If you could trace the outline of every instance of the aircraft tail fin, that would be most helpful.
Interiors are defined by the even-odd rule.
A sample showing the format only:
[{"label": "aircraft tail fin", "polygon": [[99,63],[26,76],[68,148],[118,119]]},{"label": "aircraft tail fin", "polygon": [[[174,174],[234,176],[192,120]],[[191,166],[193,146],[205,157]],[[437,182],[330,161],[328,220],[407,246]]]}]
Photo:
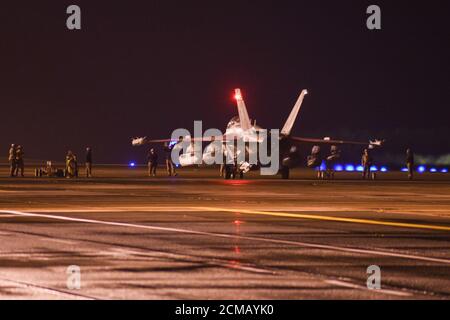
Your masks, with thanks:
[{"label": "aircraft tail fin", "polygon": [[236,90],[235,88],[235,98],[237,102],[238,112],[241,127],[243,130],[247,130],[251,128],[251,124],[247,110],[242,96],[241,91],[238,87]]},{"label": "aircraft tail fin", "polygon": [[281,131],[281,134],[285,135],[289,135],[290,134],[297,117],[298,114],[303,101],[304,96],[309,92],[305,89],[304,89],[299,96],[292,110],[283,127]]}]

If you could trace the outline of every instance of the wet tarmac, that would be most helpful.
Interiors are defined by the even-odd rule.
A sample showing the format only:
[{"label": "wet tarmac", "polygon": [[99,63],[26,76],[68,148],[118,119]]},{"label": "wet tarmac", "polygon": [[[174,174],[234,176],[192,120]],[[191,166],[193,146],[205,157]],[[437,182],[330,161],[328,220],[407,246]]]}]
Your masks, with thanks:
[{"label": "wet tarmac", "polygon": [[[379,175],[377,181],[360,181],[358,173],[340,174],[335,181],[316,181],[313,172],[294,171],[292,180],[264,179],[251,175],[242,180],[221,180],[215,170],[181,170],[178,177],[161,176],[146,178],[144,168],[98,167],[93,179],[0,178],[0,299],[450,299],[450,183],[447,175],[420,175],[417,181],[406,181],[403,174],[390,173]],[[381,269],[381,289],[369,289],[367,268],[374,265]],[[69,289],[67,267],[80,266],[81,289]],[[5,177],[6,172],[4,167],[0,172]]]}]

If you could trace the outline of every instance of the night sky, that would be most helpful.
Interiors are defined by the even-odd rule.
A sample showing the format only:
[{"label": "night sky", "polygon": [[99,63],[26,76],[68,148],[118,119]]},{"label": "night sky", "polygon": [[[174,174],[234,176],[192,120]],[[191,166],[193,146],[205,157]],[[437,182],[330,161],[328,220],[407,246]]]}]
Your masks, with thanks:
[{"label": "night sky", "polygon": [[[10,142],[24,145],[27,158],[62,160],[68,148],[82,155],[85,146],[93,146],[95,162],[123,163],[133,160],[143,161],[146,149],[130,147],[130,137],[147,135],[152,138],[166,138],[176,128],[193,128],[193,120],[203,120],[204,127],[224,129],[229,119],[237,113],[232,97],[234,87],[241,87],[251,118],[264,127],[281,128],[302,88],[307,88],[310,93],[305,100],[293,133],[305,137],[354,139],[383,138],[388,140],[386,152],[402,154],[406,145],[412,146],[416,152],[435,155],[450,153],[450,1],[342,1],[151,1],[21,1],[1,3],[0,18],[0,103],[1,109],[0,146],[6,155]],[[82,31],[71,31],[66,28],[66,7],[71,4],[80,5],[82,13]],[[382,30],[371,31],[366,28],[366,7],[377,3],[382,9]]]}]

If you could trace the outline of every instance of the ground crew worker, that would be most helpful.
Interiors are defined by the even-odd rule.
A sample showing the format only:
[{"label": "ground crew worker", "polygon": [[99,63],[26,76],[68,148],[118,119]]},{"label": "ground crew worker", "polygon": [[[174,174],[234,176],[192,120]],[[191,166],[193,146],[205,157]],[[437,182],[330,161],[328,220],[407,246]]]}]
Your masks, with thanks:
[{"label": "ground crew worker", "polygon": [[341,155],[341,152],[336,145],[332,145],[330,148],[330,154],[326,159],[326,176],[327,178],[332,180],[334,179],[335,171],[335,166],[336,162],[340,159]]},{"label": "ground crew worker", "polygon": [[406,164],[408,172],[408,179],[411,180],[413,179],[414,158],[414,155],[411,149],[409,147],[406,151]]},{"label": "ground crew worker", "polygon": [[149,152],[147,156],[148,164],[148,176],[156,176],[156,170],[158,162],[158,156],[154,149],[152,147]]},{"label": "ground crew worker", "polygon": [[221,160],[222,161],[220,164],[219,171],[220,177],[225,177],[226,173],[226,156],[227,150],[224,143],[222,143],[220,151],[222,155]]},{"label": "ground crew worker", "polygon": [[361,164],[363,167],[363,173],[362,175],[363,179],[366,179],[366,176],[369,180],[370,178],[370,169],[372,165],[372,159],[369,153],[368,149],[364,149],[363,156],[362,154]]},{"label": "ground crew worker", "polygon": [[8,158],[9,164],[10,162],[10,177],[14,177],[15,176],[16,166],[16,148],[15,144],[11,144],[9,151]]},{"label": "ground crew worker", "polygon": [[74,163],[75,169],[75,177],[79,178],[78,177],[79,170],[77,158],[76,154],[73,154]]},{"label": "ground crew worker", "polygon": [[18,145],[15,154],[15,176],[18,176],[19,174],[19,169],[21,177],[24,177],[24,154],[23,149],[21,145]]},{"label": "ground crew worker", "polygon": [[72,151],[69,150],[67,154],[65,159],[66,169],[66,178],[71,178],[75,177],[76,173],[76,158],[72,152]]},{"label": "ground crew worker", "polygon": [[171,153],[173,148],[171,147],[169,143],[166,142],[164,145],[165,159],[166,165],[166,169],[169,177],[170,176],[177,176],[176,170],[172,160]]},{"label": "ground crew worker", "polygon": [[86,177],[88,178],[92,177],[92,149],[89,147],[87,147],[86,150],[85,164],[86,170]]}]

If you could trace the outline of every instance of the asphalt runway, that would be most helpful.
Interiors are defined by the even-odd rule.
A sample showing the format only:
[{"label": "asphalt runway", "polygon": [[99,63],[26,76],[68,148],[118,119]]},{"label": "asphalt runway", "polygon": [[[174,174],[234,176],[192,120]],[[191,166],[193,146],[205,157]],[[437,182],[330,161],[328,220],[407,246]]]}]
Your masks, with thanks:
[{"label": "asphalt runway", "polygon": [[[360,181],[358,173],[338,174],[336,181],[316,181],[313,172],[297,170],[290,181],[251,175],[242,180],[223,180],[218,178],[216,170],[181,170],[178,177],[164,177],[162,170],[157,178],[145,178],[145,168],[106,167],[96,168],[93,179],[0,178],[0,299],[450,299],[450,183],[448,174],[419,175],[416,181],[404,181],[404,174],[390,173],[379,175],[377,181]],[[381,290],[367,289],[367,267],[377,265],[381,271]],[[67,268],[74,265],[81,268],[81,289],[69,289]],[[0,175],[6,177],[6,168],[1,168]]]}]

